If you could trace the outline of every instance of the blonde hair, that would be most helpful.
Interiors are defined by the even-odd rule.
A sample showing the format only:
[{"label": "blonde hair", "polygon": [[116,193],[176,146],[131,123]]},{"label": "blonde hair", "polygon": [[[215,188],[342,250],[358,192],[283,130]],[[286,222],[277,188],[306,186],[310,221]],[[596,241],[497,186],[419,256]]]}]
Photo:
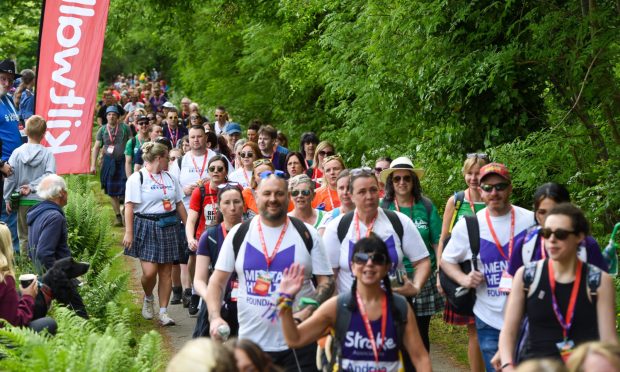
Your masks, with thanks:
[{"label": "blonde hair", "polygon": [[155,142],[145,142],[141,148],[143,152],[143,156],[144,161],[151,163],[155,160],[157,156],[161,157],[165,155],[168,150],[166,146],[162,144]]},{"label": "blonde hair", "polygon": [[583,365],[588,355],[593,354],[597,354],[605,358],[608,362],[614,366],[616,370],[620,371],[620,346],[603,342],[588,342],[577,347],[571,354],[567,362],[568,371],[573,372],[579,372],[583,371]]},{"label": "blonde hair", "polygon": [[300,174],[293,177],[289,180],[289,190],[293,191],[292,190],[299,185],[303,184],[307,184],[308,185],[310,190],[314,193],[315,185],[314,181],[313,181],[305,174]]},{"label": "blonde hair", "polygon": [[326,156],[323,160],[323,164],[322,162],[321,166],[323,170],[323,185],[327,185],[328,189],[329,187],[329,183],[327,179],[327,175],[325,171],[324,172],[325,166],[325,164],[332,161],[338,161],[342,167],[341,171],[347,168],[346,167],[346,166],[343,159],[342,158],[339,154],[334,154],[336,155]]},{"label": "blonde hair", "polygon": [[25,130],[28,137],[31,137],[36,140],[41,140],[46,132],[47,131],[47,127],[45,119],[41,116],[37,115],[33,115],[27,119],[25,126]]},{"label": "blonde hair", "polygon": [[237,370],[234,355],[230,349],[210,339],[202,337],[188,341],[178,353],[171,359],[165,372],[180,372],[184,371],[201,372],[236,372]]},{"label": "blonde hair", "polygon": [[477,157],[471,157],[466,159],[463,165],[462,171],[464,176],[472,167],[477,165],[481,167],[489,163],[486,159],[479,157],[475,156]]},{"label": "blonde hair", "polygon": [[5,223],[0,223],[0,283],[4,283],[6,275],[14,276],[15,276],[13,265],[13,249],[11,233],[8,227]]},{"label": "blonde hair", "polygon": [[335,152],[335,148],[333,144],[331,142],[327,141],[322,141],[316,146],[314,155],[312,168],[319,169],[322,167],[322,164],[319,165],[318,158],[320,150],[321,151],[325,149],[326,148],[331,147],[334,152]]}]

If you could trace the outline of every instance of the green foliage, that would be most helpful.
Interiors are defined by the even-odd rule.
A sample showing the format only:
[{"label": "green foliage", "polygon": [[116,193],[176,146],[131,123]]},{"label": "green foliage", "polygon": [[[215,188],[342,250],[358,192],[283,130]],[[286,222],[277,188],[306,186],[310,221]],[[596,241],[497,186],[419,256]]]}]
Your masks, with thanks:
[{"label": "green foliage", "polygon": [[2,1],[2,17],[0,17],[0,60],[5,58],[16,59],[18,72],[26,68],[31,69],[36,66],[36,61],[38,49],[38,34],[41,11],[41,2],[32,0],[25,0],[21,1]]}]

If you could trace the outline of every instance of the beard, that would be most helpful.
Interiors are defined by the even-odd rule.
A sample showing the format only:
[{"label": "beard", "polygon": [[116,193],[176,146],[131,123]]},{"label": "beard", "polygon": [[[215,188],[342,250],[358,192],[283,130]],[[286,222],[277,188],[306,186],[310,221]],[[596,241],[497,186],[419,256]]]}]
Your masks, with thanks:
[{"label": "beard", "polygon": [[281,220],[282,218],[286,216],[287,210],[282,204],[280,204],[277,212],[271,214],[268,210],[268,206],[266,205],[260,208],[259,210],[261,217],[265,218],[266,220],[274,222],[277,221]]}]

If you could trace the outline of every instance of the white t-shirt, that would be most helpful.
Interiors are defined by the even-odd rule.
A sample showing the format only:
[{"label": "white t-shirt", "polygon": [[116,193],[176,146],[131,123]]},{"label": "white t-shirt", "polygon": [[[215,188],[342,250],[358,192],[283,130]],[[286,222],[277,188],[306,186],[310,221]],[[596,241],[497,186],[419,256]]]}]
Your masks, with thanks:
[{"label": "white t-shirt", "polygon": [[[252,177],[252,171],[246,171],[242,166],[231,173],[228,178],[230,182],[236,182],[238,183],[244,188],[250,187],[249,181],[251,181]],[[243,173],[243,172],[245,172],[245,177]]]},{"label": "white t-shirt", "polygon": [[[500,253],[495,243],[486,220],[486,207],[476,213],[480,229],[480,250],[477,263],[478,269],[484,276],[485,280],[476,289],[476,300],[473,311],[476,316],[489,325],[499,330],[503,324],[503,313],[507,295],[499,290],[499,285],[503,272],[508,268],[508,262]],[[472,258],[465,218],[461,220],[454,225],[450,240],[443,251],[441,259],[449,263],[456,264],[463,262]],[[490,217],[495,232],[505,254],[508,255],[510,234],[511,213],[498,217]],[[515,217],[514,242],[518,241],[525,234],[527,229],[535,222],[533,212],[514,205]]]},{"label": "white t-shirt", "polygon": [[[372,231],[376,234],[386,243],[392,265],[391,274],[397,269],[404,271],[403,261],[403,254],[408,257],[411,262],[416,262],[429,256],[428,251],[420,234],[410,218],[399,212],[395,212],[403,225],[403,242],[401,242],[385,212],[380,207]],[[337,229],[340,221],[344,215],[340,215],[328,223],[323,236],[323,241],[333,269],[339,269],[336,289],[338,294],[350,291],[354,279],[350,265],[353,253],[353,247],[357,239],[354,216],[342,244],[338,239]],[[367,226],[360,220],[360,237],[365,237],[367,232]]]},{"label": "white t-shirt", "polygon": [[[259,274],[264,274],[267,269],[267,264],[259,236],[257,225],[258,215],[252,221],[235,260],[232,241],[240,225],[236,225],[225,238],[215,266],[216,270],[228,272],[236,271],[239,281],[238,309],[239,331],[239,339],[247,338],[258,344],[265,351],[273,352],[289,349],[283,337],[280,321],[274,323],[270,320],[266,319],[264,315],[277,300],[277,292],[281,279],[283,270],[296,262],[304,266],[306,279],[301,290],[297,295],[294,306],[298,306],[298,300],[302,297],[310,295],[314,289],[311,279],[311,275],[332,275],[333,273],[328,263],[326,254],[319,236],[315,229],[310,225],[306,224],[314,242],[310,255],[300,235],[290,221],[279,249],[269,269],[271,284],[268,295],[264,296],[256,294],[253,290],[255,282]],[[271,228],[262,223],[262,227],[268,254],[272,255],[283,227]]]},{"label": "white t-shirt", "polygon": [[[191,151],[185,154],[182,159],[180,170],[178,166],[178,162],[174,162],[170,170],[173,176],[177,178],[182,188],[190,184],[194,184],[201,179],[204,179],[208,177],[208,163],[210,158],[217,154],[213,151],[207,148],[207,152],[203,155],[199,156],[193,156]],[[184,195],[183,189],[182,191],[184,204],[186,209],[189,210],[189,203],[191,195]]]},{"label": "white t-shirt", "polygon": [[[126,183],[125,201],[134,203],[134,213],[151,214],[160,214],[168,212],[164,209],[163,202],[164,197],[169,198],[172,206],[172,210],[176,210],[176,203],[182,200],[182,190],[177,179],[167,172],[163,172],[156,174],[152,174],[154,181],[148,171],[144,167],[138,172],[133,173],[128,179]],[[140,185],[140,172],[142,175],[142,185]],[[162,180],[166,192],[164,196],[164,188],[162,185]]]}]

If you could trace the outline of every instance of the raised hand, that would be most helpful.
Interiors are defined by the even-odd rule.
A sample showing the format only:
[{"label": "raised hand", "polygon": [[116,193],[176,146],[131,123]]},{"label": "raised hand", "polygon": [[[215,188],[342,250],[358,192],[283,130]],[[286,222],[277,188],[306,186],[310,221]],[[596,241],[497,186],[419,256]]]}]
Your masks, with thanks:
[{"label": "raised hand", "polygon": [[285,293],[293,296],[297,294],[300,290],[303,284],[305,278],[304,273],[305,270],[303,266],[297,263],[294,263],[288,268],[284,270],[278,291],[281,293]]}]

